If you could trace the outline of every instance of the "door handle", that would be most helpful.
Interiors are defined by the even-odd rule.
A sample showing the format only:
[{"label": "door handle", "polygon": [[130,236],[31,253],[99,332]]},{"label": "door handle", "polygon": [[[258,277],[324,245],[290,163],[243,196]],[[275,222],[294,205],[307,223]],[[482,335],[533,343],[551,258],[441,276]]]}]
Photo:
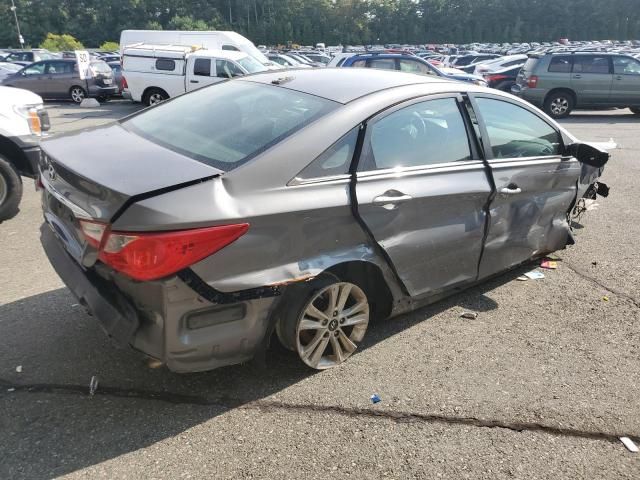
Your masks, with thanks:
[{"label": "door handle", "polygon": [[413,197],[394,190],[385,192],[381,195],[374,197],[373,201],[373,205],[382,207],[388,210],[396,208],[398,204],[411,200]]},{"label": "door handle", "polygon": [[511,184],[506,187],[502,188],[500,191],[501,194],[507,195],[511,195],[518,194],[522,192],[522,189],[518,187],[518,186],[514,184]]},{"label": "door handle", "polygon": [[573,77],[573,78],[578,79],[582,78],[580,74],[575,74]]},{"label": "door handle", "polygon": [[195,80],[190,80],[190,83],[199,83],[199,81]]}]

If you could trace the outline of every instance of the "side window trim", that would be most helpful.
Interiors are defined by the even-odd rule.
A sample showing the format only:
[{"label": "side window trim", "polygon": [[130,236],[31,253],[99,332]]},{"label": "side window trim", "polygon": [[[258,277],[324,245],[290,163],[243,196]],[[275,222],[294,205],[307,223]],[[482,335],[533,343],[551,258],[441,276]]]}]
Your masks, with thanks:
[{"label": "side window trim", "polygon": [[[565,158],[564,153],[566,150],[565,138],[561,131],[538,113],[527,105],[523,105],[508,98],[488,93],[468,93],[472,108],[477,119],[482,138],[486,140],[480,142],[484,151],[484,154],[487,162],[495,159],[488,131],[484,119],[480,113],[480,110],[476,101],[477,98],[484,98],[501,101],[508,103],[521,108],[529,112],[534,115],[546,124],[558,134],[561,143],[560,147],[561,153],[547,157],[552,157]],[[533,157],[517,157],[519,161],[530,159],[543,158],[539,156]]]},{"label": "side window trim", "polygon": [[[408,99],[394,105],[392,105],[366,119],[363,123],[364,128],[361,134],[361,139],[362,145],[356,149],[357,157],[354,157],[352,169],[358,177],[384,175],[390,172],[416,172],[456,166],[460,166],[484,164],[484,160],[480,151],[476,148],[474,144],[480,144],[472,128],[471,131],[467,122],[466,113],[462,107],[463,97],[462,92],[450,92],[427,95],[422,95]],[[388,169],[368,170],[362,171],[358,170],[364,147],[370,138],[371,132],[370,126],[390,115],[398,111],[416,104],[432,100],[446,99],[448,98],[454,99],[463,122],[467,136],[467,140],[471,156],[471,160],[451,162],[445,162],[415,166],[396,167]],[[398,65],[398,59],[396,59],[396,65]]]}]

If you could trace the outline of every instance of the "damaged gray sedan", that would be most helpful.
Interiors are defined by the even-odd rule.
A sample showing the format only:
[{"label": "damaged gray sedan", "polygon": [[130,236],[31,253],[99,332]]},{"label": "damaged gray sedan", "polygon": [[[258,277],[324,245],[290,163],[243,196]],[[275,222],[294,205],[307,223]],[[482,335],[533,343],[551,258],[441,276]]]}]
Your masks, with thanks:
[{"label": "damaged gray sedan", "polygon": [[227,81],[172,100],[105,127],[62,136],[44,142],[40,168],[44,219],[40,238],[52,265],[72,292],[112,337],[166,364],[174,372],[200,371],[246,361],[263,352],[274,335],[311,368],[324,369],[342,363],[355,352],[374,316],[386,318],[414,309],[573,242],[568,218],[584,196],[593,196],[606,187],[597,183],[609,154],[580,142],[536,108],[505,93],[438,78],[368,69],[323,69],[265,73]]}]

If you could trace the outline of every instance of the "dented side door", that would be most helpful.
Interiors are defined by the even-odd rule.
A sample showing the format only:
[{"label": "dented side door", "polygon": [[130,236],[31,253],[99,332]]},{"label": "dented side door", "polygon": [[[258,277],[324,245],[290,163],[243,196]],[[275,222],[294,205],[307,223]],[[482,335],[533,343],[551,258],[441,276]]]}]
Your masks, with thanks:
[{"label": "dented side door", "polygon": [[487,234],[479,270],[480,279],[522,263],[531,258],[563,248],[568,241],[570,230],[567,219],[567,212],[575,201],[581,166],[576,158],[564,155],[565,149],[560,131],[534,112],[506,99],[483,94],[474,96],[472,102],[480,123],[485,152],[495,185],[494,197],[490,204]]}]

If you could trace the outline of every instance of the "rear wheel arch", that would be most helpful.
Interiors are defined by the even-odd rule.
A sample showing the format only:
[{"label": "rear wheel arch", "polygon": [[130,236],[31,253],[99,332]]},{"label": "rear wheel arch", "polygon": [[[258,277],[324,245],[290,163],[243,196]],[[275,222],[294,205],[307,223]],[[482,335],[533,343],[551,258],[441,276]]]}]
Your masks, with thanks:
[{"label": "rear wheel arch", "polygon": [[355,260],[337,264],[326,270],[322,273],[333,275],[342,281],[347,281],[355,284],[361,287],[369,299],[372,309],[372,317],[381,319],[386,318],[390,315],[393,307],[394,298],[380,267],[371,262]]}]

